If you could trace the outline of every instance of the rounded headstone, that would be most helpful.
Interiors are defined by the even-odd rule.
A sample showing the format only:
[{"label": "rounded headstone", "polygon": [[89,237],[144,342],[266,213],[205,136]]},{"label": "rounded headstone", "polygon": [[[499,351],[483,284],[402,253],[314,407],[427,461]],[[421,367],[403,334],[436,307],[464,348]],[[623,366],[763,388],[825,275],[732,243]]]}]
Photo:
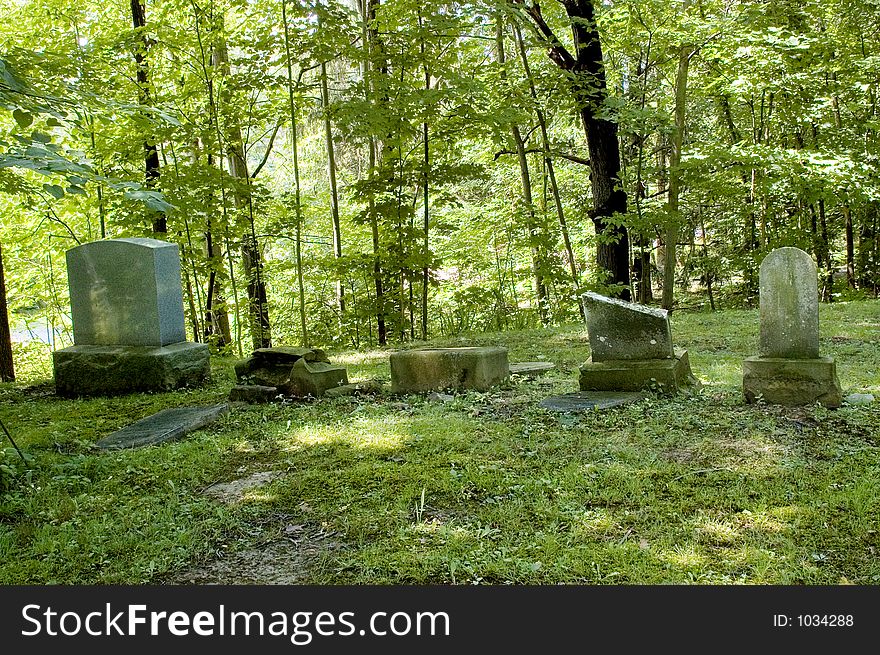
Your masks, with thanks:
[{"label": "rounded headstone", "polygon": [[761,264],[759,276],[760,294],[760,338],[759,351],[761,357],[797,359],[815,359],[819,357],[819,335],[817,267],[810,255],[802,250],[792,247],[782,247],[774,250],[765,257]]}]

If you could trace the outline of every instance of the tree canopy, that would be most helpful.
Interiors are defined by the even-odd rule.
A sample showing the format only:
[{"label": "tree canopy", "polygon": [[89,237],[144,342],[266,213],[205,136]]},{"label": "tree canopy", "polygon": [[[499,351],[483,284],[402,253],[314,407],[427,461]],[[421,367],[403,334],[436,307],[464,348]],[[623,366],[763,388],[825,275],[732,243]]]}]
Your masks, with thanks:
[{"label": "tree canopy", "polygon": [[192,338],[237,353],[272,342],[356,346],[408,341],[433,335],[565,323],[582,317],[579,294],[590,289],[668,308],[754,304],[759,261],[773,248],[793,244],[811,253],[819,264],[822,300],[878,293],[880,286],[880,190],[877,101],[880,60],[880,13],[875,0],[738,1],[578,0],[494,0],[488,3],[396,0],[138,0],[84,4],[63,0],[0,0],[0,282],[11,331],[37,328],[49,343],[71,339],[63,252],[79,243],[102,238],[151,235],[180,244],[187,322]]}]

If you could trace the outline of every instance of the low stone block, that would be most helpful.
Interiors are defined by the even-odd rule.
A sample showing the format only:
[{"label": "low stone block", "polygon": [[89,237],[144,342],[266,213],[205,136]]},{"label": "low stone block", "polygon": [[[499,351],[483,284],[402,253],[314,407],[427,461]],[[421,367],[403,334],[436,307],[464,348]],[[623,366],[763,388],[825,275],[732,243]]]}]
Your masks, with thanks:
[{"label": "low stone block", "polygon": [[230,402],[243,402],[251,404],[273,402],[280,394],[279,390],[275,386],[252,385],[238,385],[231,388],[228,398]]},{"label": "low stone block", "polygon": [[390,357],[392,393],[419,393],[449,389],[461,389],[486,390],[508,378],[509,374],[508,351],[506,347],[487,347],[435,348],[393,352]]},{"label": "low stone block", "polygon": [[545,362],[537,361],[535,362],[526,362],[510,363],[509,368],[510,374],[533,377],[541,375],[555,368],[555,364],[551,362]]},{"label": "low stone block", "polygon": [[96,444],[98,448],[107,450],[128,448],[152,445],[179,438],[191,431],[201,428],[216,420],[228,410],[228,405],[224,403],[211,406],[174,408],[163,410],[123,428],[100,440]]},{"label": "low stone block", "polygon": [[745,359],[743,363],[743,389],[746,401],[753,404],[760,396],[767,403],[793,406],[808,405],[818,402],[829,408],[839,407],[842,402],[842,391],[837,377],[835,360],[829,356],[812,359],[794,359],[753,356]]},{"label": "low stone block", "polygon": [[343,367],[323,362],[309,362],[304,359],[299,359],[290,369],[289,379],[278,388],[286,395],[297,397],[322,397],[327,390],[348,384],[347,370]]},{"label": "low stone block", "polygon": [[210,356],[207,344],[181,342],[160,347],[142,346],[125,346],[77,345],[53,352],[53,362],[56,391],[59,395],[70,397],[83,396],[112,395],[142,391],[164,391],[186,386],[194,386],[202,384],[210,378]]},{"label": "low stone block", "polygon": [[676,349],[674,359],[623,360],[587,361],[580,369],[579,388],[583,391],[638,391],[655,388],[664,393],[673,394],[683,387],[698,384],[691,371],[687,350]]}]

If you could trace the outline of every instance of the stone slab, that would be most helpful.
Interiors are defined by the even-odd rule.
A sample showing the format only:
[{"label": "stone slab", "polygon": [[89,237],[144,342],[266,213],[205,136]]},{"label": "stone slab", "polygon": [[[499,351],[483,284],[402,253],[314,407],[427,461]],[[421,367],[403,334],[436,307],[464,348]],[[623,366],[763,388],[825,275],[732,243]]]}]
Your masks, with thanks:
[{"label": "stone slab", "polygon": [[511,363],[509,366],[509,370],[510,374],[526,376],[536,376],[541,375],[555,368],[555,364],[551,362],[545,362],[537,361],[535,362],[525,362]]},{"label": "stone slab", "polygon": [[830,357],[823,357],[812,359],[801,359],[750,357],[743,360],[743,389],[746,402],[751,403],[756,402],[759,397],[766,403],[793,406],[808,405],[818,402],[829,408],[839,407],[842,402],[842,391],[837,377],[835,361]]},{"label": "stone slab", "polygon": [[75,345],[52,353],[56,392],[60,395],[70,397],[81,396],[111,395],[142,391],[164,391],[186,386],[196,386],[202,384],[210,378],[210,353],[207,345],[189,342],[183,342],[160,347],[140,346]]},{"label": "stone slab", "polygon": [[794,247],[784,247],[773,250],[765,257],[760,266],[759,277],[760,332],[759,353],[764,358],[815,359],[819,357],[819,334],[817,268],[811,256],[804,251]]},{"label": "stone slab", "polygon": [[686,350],[676,350],[674,359],[594,361],[589,359],[580,369],[579,388],[583,391],[638,391],[655,389],[663,393],[672,394],[684,387],[699,384],[690,369],[688,354]]},{"label": "stone slab", "polygon": [[449,389],[458,389],[487,390],[509,377],[508,349],[503,347],[492,346],[486,347],[435,348],[400,351],[390,354],[392,393],[419,393]]},{"label": "stone slab", "polygon": [[670,359],[674,357],[670,324],[666,310],[655,308],[610,298],[588,291],[582,297],[587,316],[587,326],[591,350],[591,359],[595,362],[625,360],[639,360]]},{"label": "stone slab", "polygon": [[541,401],[540,406],[552,411],[563,412],[582,412],[600,410],[636,402],[644,398],[645,394],[638,392],[590,391],[581,391],[549,397]]},{"label": "stone slab", "polygon": [[252,385],[236,385],[231,388],[228,398],[230,402],[242,402],[252,404],[272,402],[277,399],[280,394],[279,390],[275,386]]},{"label": "stone slab", "polygon": [[211,423],[228,411],[228,405],[224,403],[210,406],[175,408],[166,409],[136,422],[98,441],[96,447],[106,450],[113,450],[158,444],[179,438],[192,431],[203,427]]},{"label": "stone slab", "polygon": [[146,238],[127,238],[95,241],[67,250],[66,257],[74,341],[74,345],[118,345],[163,346],[186,340],[182,296],[180,264],[177,244]]}]

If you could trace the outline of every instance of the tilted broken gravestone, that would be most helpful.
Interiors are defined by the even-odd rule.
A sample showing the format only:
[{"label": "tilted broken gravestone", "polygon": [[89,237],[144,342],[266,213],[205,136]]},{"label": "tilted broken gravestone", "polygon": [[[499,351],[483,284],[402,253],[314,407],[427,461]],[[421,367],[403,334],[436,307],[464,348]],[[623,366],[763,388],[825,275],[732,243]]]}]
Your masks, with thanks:
[{"label": "tilted broken gravestone", "polygon": [[176,244],[148,238],[128,238],[97,241],[78,246],[66,252],[74,345],[52,353],[56,390],[60,395],[71,396],[105,395],[138,391],[166,390],[204,382],[210,376],[210,359],[207,345],[186,341],[178,249]]},{"label": "tilted broken gravestone", "polygon": [[606,297],[592,292],[583,294],[592,357],[580,368],[579,386],[582,391],[637,391],[654,388],[665,393],[674,393],[684,386],[697,384],[691,371],[686,350],[674,349],[667,311]]},{"label": "tilted broken gravestone", "polygon": [[[348,384],[346,368],[332,364],[323,350],[313,348],[274,347],[257,349],[252,353],[251,357],[236,364],[235,369],[238,384],[230,393],[230,400],[241,400],[252,403],[251,397],[269,401],[269,395],[294,398],[321,397],[329,390]],[[263,388],[256,394],[249,394],[247,387],[258,386]]]},{"label": "tilted broken gravestone", "polygon": [[819,332],[817,268],[809,254],[797,248],[783,247],[772,251],[762,261],[759,274],[760,333],[759,354],[743,361],[743,390],[747,402],[751,403],[760,398],[769,403],[796,406],[818,402],[827,407],[839,407],[842,401],[842,394],[833,358],[819,356]]},{"label": "tilted broken gravestone", "polygon": [[125,427],[98,441],[96,446],[104,451],[153,445],[180,438],[191,431],[199,429],[213,422],[228,411],[228,406],[223,403],[211,406],[171,408],[160,411]]},{"label": "tilted broken gravestone", "polygon": [[510,373],[507,348],[495,346],[486,347],[430,348],[393,352],[390,357],[392,393],[419,393],[449,389],[464,389],[484,391],[508,378]]}]

